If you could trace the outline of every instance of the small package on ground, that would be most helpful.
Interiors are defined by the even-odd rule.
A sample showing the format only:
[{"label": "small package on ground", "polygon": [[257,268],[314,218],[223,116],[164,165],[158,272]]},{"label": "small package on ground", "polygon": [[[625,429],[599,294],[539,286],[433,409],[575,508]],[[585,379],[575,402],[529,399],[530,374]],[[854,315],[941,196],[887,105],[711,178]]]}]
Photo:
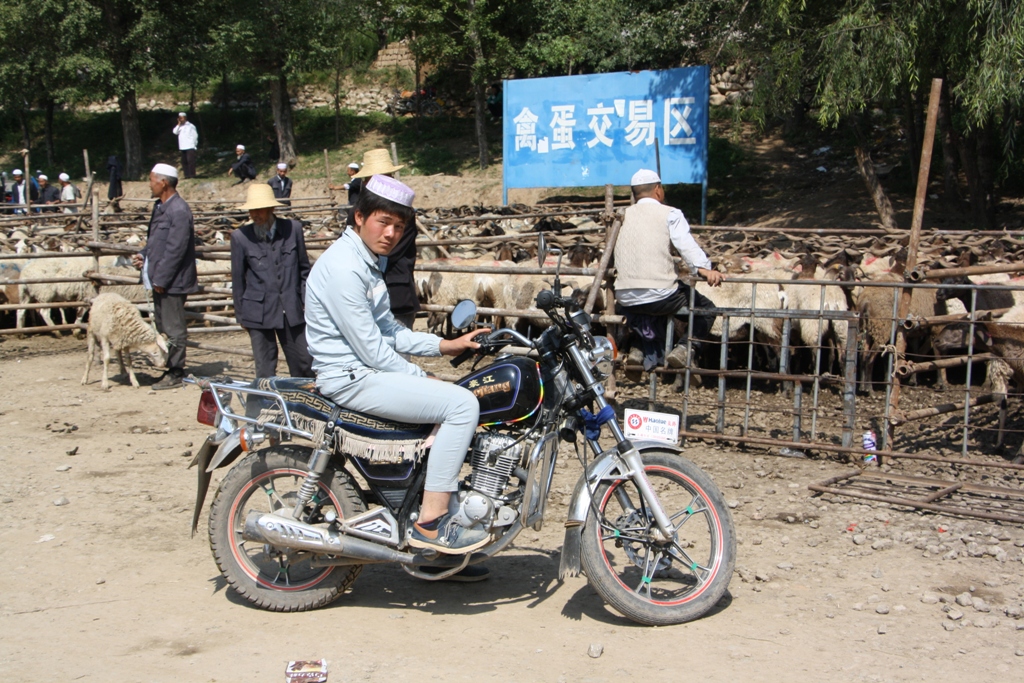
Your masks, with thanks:
[{"label": "small package on ground", "polygon": [[328,679],[328,670],[326,660],[321,659],[317,660],[290,661],[286,668],[286,683],[325,683]]}]

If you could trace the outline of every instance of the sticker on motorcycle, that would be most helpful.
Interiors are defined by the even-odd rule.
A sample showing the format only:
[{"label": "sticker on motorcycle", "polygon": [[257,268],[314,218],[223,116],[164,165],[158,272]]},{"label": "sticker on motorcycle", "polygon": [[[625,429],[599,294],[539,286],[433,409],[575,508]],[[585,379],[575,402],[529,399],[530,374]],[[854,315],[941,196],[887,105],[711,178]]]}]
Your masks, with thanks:
[{"label": "sticker on motorcycle", "polygon": [[679,416],[676,415],[632,409],[626,409],[624,417],[625,431],[626,438],[649,439],[674,444],[678,443],[679,433]]}]

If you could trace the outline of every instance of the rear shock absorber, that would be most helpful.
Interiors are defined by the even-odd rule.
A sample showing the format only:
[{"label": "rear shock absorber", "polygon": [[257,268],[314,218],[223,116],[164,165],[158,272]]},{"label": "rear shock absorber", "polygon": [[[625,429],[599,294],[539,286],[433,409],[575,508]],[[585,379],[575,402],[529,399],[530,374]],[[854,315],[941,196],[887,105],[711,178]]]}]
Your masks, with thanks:
[{"label": "rear shock absorber", "polygon": [[337,420],[340,414],[341,408],[336,405],[332,411],[325,427],[322,439],[311,455],[308,465],[308,472],[299,490],[293,515],[296,520],[302,521],[303,514],[306,506],[312,499],[317,490],[320,478],[325,471],[330,458],[334,442],[334,433]]}]

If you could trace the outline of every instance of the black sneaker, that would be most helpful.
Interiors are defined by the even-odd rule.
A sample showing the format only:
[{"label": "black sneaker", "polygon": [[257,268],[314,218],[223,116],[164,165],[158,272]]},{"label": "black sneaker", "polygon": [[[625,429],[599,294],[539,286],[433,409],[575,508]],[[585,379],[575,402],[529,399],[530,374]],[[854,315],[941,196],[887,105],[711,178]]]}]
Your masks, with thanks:
[{"label": "black sneaker", "polygon": [[437,527],[433,530],[422,529],[418,524],[413,523],[410,545],[417,548],[429,549],[446,554],[465,554],[486,545],[490,539],[490,534],[486,531],[468,529],[454,522],[450,514],[446,514],[437,519]]},{"label": "black sneaker", "polygon": [[181,388],[183,385],[182,379],[183,375],[172,371],[168,371],[155,383],[150,388],[157,391],[162,390]]},{"label": "black sneaker", "polygon": [[[468,566],[453,575],[439,581],[460,582],[479,582],[489,578],[490,570],[486,567],[479,564]],[[443,567],[423,566],[418,569],[425,574],[435,575],[448,570],[448,568]]]}]

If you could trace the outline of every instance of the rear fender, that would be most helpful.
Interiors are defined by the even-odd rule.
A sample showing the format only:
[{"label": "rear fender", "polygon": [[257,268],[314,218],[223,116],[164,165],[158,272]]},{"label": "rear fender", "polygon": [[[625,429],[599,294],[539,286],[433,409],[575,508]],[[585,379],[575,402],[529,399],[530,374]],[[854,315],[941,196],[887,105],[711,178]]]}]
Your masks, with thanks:
[{"label": "rear fender", "polygon": [[211,473],[216,469],[231,464],[242,452],[240,431],[236,430],[220,441],[216,440],[218,433],[211,434],[206,440],[188,467],[197,466],[197,491],[191,531],[192,537],[196,533],[200,514],[207,494],[211,478]]},{"label": "rear fender", "polygon": [[[566,529],[561,556],[559,572],[559,580],[569,576],[578,576],[581,572],[581,543],[583,528],[591,509],[591,489],[602,479],[619,471],[621,462],[615,455],[615,450],[611,449],[591,463],[584,474],[577,482],[569,504],[569,512],[565,525]],[[656,450],[667,450],[677,453],[683,452],[679,447],[661,442],[653,441],[634,441],[633,445],[641,453]]]}]

